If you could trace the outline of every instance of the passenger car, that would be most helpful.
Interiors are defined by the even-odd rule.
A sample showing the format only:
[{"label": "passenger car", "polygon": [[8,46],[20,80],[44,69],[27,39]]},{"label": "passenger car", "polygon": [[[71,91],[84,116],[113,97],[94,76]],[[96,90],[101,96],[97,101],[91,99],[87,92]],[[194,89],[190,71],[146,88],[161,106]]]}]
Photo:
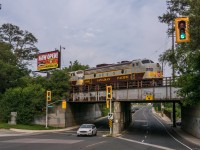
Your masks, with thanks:
[{"label": "passenger car", "polygon": [[77,131],[77,136],[84,135],[88,135],[92,136],[95,135],[96,137],[97,133],[97,129],[95,125],[93,124],[82,124],[78,130]]}]

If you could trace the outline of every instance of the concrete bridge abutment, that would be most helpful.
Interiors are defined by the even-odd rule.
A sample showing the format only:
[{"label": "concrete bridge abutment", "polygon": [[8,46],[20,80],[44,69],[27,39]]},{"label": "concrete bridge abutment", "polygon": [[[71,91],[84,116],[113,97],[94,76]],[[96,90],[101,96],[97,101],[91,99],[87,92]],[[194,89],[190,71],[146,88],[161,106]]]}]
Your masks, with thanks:
[{"label": "concrete bridge abutment", "polygon": [[117,136],[119,134],[125,129],[128,127],[131,121],[131,117],[130,112],[131,104],[126,102],[113,102],[114,107],[113,114],[114,112],[113,128],[113,136]]}]

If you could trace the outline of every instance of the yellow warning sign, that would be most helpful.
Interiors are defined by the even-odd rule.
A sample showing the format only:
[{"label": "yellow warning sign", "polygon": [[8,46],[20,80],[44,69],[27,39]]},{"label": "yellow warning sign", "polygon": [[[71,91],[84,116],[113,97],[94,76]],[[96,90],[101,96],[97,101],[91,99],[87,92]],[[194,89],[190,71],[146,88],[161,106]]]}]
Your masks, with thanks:
[{"label": "yellow warning sign", "polygon": [[153,95],[151,94],[147,94],[146,96],[146,100],[153,100]]}]

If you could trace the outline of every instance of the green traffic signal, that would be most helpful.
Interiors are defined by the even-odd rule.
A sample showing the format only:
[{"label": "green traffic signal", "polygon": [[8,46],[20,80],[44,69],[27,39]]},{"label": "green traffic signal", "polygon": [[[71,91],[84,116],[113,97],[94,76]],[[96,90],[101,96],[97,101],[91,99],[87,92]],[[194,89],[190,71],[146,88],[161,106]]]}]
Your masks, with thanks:
[{"label": "green traffic signal", "polygon": [[185,30],[181,30],[180,33],[180,39],[185,39],[186,37]]}]

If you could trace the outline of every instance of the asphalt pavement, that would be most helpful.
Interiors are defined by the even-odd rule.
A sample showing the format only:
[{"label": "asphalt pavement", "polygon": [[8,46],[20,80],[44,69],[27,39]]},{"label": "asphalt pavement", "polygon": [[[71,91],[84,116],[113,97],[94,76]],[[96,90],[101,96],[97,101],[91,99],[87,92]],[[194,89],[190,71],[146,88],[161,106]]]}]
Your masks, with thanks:
[{"label": "asphalt pavement", "polygon": [[[174,126],[170,127],[172,128],[174,132],[175,132],[182,138],[190,142],[199,146],[200,146],[200,139],[195,137],[190,134],[186,132],[181,129],[181,126],[172,127]],[[165,115],[163,113],[163,115],[160,113],[156,113],[154,109],[152,109],[152,111],[154,114],[158,116],[164,121],[168,124],[169,124],[173,125],[172,121]]]},{"label": "asphalt pavement", "polygon": [[[12,128],[8,130],[9,129],[0,129],[0,137],[5,136],[20,136],[30,134],[41,133],[56,132],[65,131],[69,131],[75,129],[76,129],[80,126],[72,126],[74,127],[63,128],[65,129],[48,130],[28,130],[18,129],[14,129]],[[200,146],[200,139],[197,138],[189,134],[181,129],[182,128],[178,126],[176,127],[172,127],[173,131],[175,131],[179,136],[188,141],[199,146]],[[168,124],[171,124],[172,126],[172,121],[167,117],[163,114],[162,116],[160,113],[156,113],[153,108],[152,111],[152,112],[159,117]]]}]

